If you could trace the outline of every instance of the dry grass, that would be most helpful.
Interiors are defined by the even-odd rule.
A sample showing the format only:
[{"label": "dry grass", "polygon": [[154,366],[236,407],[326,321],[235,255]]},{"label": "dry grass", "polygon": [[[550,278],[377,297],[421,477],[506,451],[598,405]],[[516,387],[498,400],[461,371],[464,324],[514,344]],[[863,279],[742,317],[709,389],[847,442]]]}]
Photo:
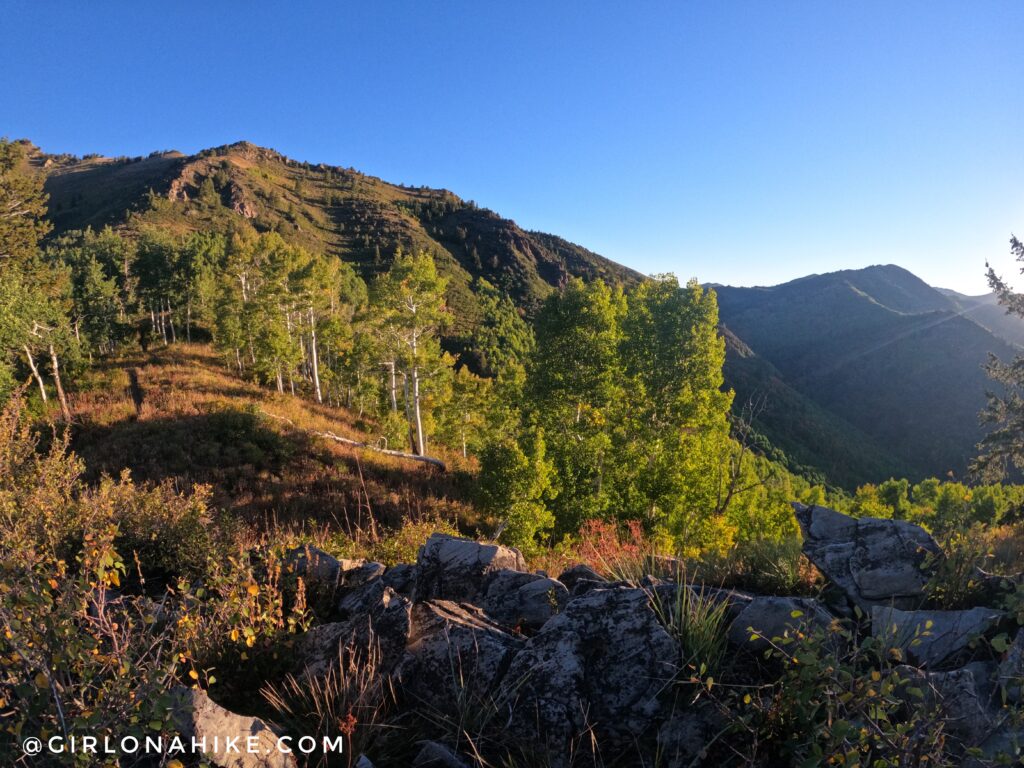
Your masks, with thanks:
[{"label": "dry grass", "polygon": [[[72,396],[76,422],[72,447],[85,461],[90,479],[128,469],[137,480],[156,481],[171,479],[182,491],[198,483],[212,485],[213,503],[257,523],[324,523],[349,534],[378,526],[398,527],[404,518],[456,520],[471,528],[477,521],[467,500],[467,467],[454,456],[441,455],[455,470],[443,474],[431,467],[309,436],[307,430],[328,431],[358,440],[369,440],[351,413],[288,395],[281,396],[231,374],[208,345],[180,345],[160,349],[148,356],[136,353],[101,362]],[[130,387],[130,373],[135,375],[144,397],[137,411]],[[293,426],[265,414],[287,419]]]}]

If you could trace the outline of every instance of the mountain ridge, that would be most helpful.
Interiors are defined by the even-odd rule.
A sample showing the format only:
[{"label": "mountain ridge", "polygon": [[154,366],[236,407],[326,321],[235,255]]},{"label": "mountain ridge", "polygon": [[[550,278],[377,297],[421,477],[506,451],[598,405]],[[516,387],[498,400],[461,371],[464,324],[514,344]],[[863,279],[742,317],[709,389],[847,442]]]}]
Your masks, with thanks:
[{"label": "mountain ridge", "polygon": [[[806,276],[774,286],[745,288],[716,284],[723,332],[727,340],[726,383],[737,391],[736,403],[762,402],[754,423],[770,449],[779,448],[793,465],[847,487],[896,475],[918,478],[929,474],[962,473],[980,435],[976,419],[989,384],[980,368],[988,351],[1009,357],[1024,343],[1024,324],[1018,329],[988,297],[973,297],[935,289],[899,265],[883,264]],[[571,277],[599,279],[627,287],[645,279],[640,273],[552,234],[524,230],[513,221],[446,190],[394,184],[349,168],[297,161],[249,142],[237,142],[191,154],[167,150],[136,158],[48,155],[30,144],[29,162],[44,174],[54,232],[108,225],[129,233],[158,229],[178,235],[205,228],[277,231],[289,242],[351,262],[365,278],[387,268],[397,249],[431,251],[449,282],[448,299],[458,320],[448,347],[460,350],[479,317],[473,282],[482,277],[508,293],[528,318],[546,297]]]}]

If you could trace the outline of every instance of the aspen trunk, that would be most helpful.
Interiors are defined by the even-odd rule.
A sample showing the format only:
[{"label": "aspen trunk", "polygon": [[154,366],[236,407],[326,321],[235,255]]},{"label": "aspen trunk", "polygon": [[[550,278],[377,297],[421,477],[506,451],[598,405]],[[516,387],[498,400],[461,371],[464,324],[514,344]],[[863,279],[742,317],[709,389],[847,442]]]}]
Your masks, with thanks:
[{"label": "aspen trunk", "polygon": [[412,370],[413,396],[413,406],[415,419],[417,443],[416,444],[416,452],[421,456],[426,456],[426,439],[423,431],[420,402],[419,382],[418,367],[414,366]]},{"label": "aspen trunk", "polygon": [[407,375],[403,372],[402,376],[403,380],[404,399],[410,446],[410,450],[415,453],[416,449],[416,441],[414,433],[411,411],[410,410],[409,384]]},{"label": "aspen trunk", "polygon": [[309,310],[310,332],[310,352],[312,368],[312,374],[316,399],[318,403],[322,403],[322,395],[319,374],[319,366],[315,319],[313,310],[311,306]]},{"label": "aspen trunk", "polygon": [[395,368],[395,361],[391,361],[384,364],[389,367],[391,411],[397,413],[397,392]]},{"label": "aspen trunk", "polygon": [[169,327],[170,327],[172,343],[176,343],[176,334],[173,319],[171,306],[169,301],[170,300],[166,301],[167,315],[167,319]]},{"label": "aspen trunk", "polygon": [[71,413],[60,375],[58,359],[54,346],[50,344],[49,349],[53,377],[63,417],[65,421],[70,422],[72,418]]},{"label": "aspen trunk", "polygon": [[26,344],[23,348],[26,354],[28,364],[33,375],[38,384],[41,394],[41,398],[44,403],[48,401],[47,394],[45,388],[44,382],[34,361],[30,348]]}]

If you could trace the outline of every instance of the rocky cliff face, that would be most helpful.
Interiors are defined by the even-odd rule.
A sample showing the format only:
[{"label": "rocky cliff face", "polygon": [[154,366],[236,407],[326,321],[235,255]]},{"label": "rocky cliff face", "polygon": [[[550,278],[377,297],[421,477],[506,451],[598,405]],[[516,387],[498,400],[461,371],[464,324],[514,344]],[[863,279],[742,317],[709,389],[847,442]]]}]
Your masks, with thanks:
[{"label": "rocky cliff face", "polygon": [[[891,703],[904,702],[907,721],[927,709],[951,764],[985,766],[1002,754],[1017,762],[1023,733],[1019,718],[1024,634],[1010,615],[994,606],[959,611],[929,609],[926,585],[943,554],[923,528],[899,521],[854,519],[828,509],[794,505],[805,538],[804,551],[830,583],[822,598],[748,594],[648,576],[638,584],[609,582],[583,565],[555,577],[526,571],[521,553],[511,548],[435,534],[422,547],[416,564],[386,568],[379,564],[337,560],[311,547],[294,551],[290,566],[313,586],[336,591],[336,621],[312,629],[296,644],[295,672],[315,679],[376,649],[374,672],[394,687],[399,711],[432,713],[438,722],[461,722],[487,711],[502,742],[523,745],[552,766],[572,766],[582,754],[633,755],[627,764],[681,766],[724,765],[747,750],[751,727],[737,700],[715,695],[715,685],[694,655],[686,621],[697,621],[695,605],[720,606],[727,684],[754,691],[774,685],[800,658],[808,641],[840,669],[866,663],[866,647],[886,648],[888,657],[867,676]],[[440,727],[435,741],[425,742],[412,761],[413,766],[483,766],[491,741],[453,738]],[[189,721],[190,728],[209,733],[218,723],[203,721],[210,710],[224,723],[231,718],[205,701]],[[985,641],[999,632],[1014,637],[1004,654]],[[365,768],[378,758],[370,753],[359,758]],[[1002,580],[991,593],[1010,585]]]}]

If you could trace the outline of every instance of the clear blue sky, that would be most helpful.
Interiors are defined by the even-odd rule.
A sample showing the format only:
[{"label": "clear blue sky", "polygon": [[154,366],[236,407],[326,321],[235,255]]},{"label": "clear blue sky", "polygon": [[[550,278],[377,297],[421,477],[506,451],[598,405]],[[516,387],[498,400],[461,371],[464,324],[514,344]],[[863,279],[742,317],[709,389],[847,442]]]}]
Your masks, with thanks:
[{"label": "clear blue sky", "polygon": [[1016,2],[544,2],[229,2],[5,2],[0,57],[0,135],[30,138],[47,151],[136,155],[167,147],[190,151],[245,138],[297,158],[355,167],[391,181],[448,188],[528,227],[561,235],[637,269],[734,284],[771,284],[812,272],[894,261],[936,285],[981,293],[986,258],[1009,274],[1007,240],[1012,230],[1024,236],[1024,3]]}]

